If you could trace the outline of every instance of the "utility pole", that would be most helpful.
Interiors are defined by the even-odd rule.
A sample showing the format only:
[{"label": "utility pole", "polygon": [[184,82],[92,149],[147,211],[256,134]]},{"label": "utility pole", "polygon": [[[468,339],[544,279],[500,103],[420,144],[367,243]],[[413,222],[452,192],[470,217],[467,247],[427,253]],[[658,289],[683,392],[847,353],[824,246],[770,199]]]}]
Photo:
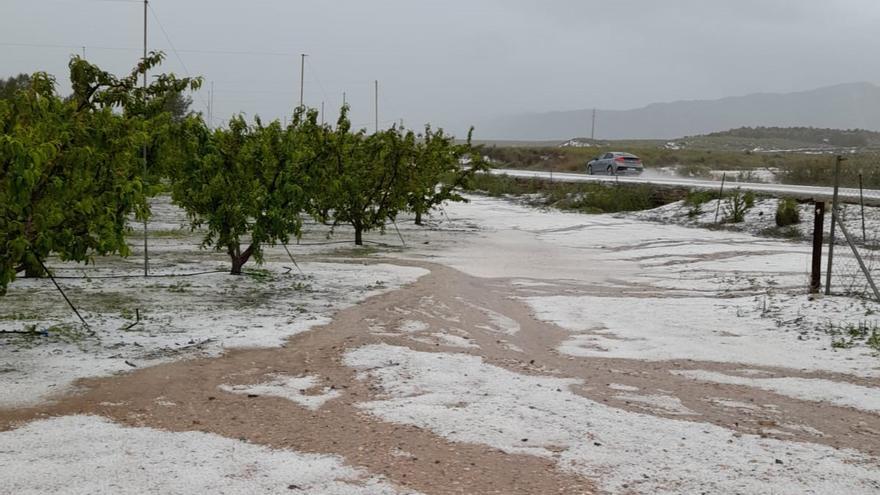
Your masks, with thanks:
[{"label": "utility pole", "polygon": [[82,58],[85,59],[86,57],[86,46],[82,46]]},{"label": "utility pole", "polygon": [[[145,215],[143,222],[144,236],[144,276],[149,277],[148,233],[148,220]],[[147,55],[147,29],[148,7],[148,0],[144,0],[143,5],[143,58],[145,64]],[[142,149],[143,167],[143,176],[142,183],[146,185],[147,177],[147,147],[145,143]],[[147,74],[145,69],[143,75],[143,87],[144,91],[143,96],[145,100],[147,96],[146,92],[147,84]]]},{"label": "utility pole", "polygon": [[302,108],[304,104],[304,66],[306,54],[302,53],[301,56],[301,71],[300,98],[299,107]]},{"label": "utility pole", "polygon": [[214,119],[213,115],[214,105],[214,81],[211,81],[209,100],[209,128],[212,129],[214,128]]},{"label": "utility pole", "polygon": [[325,122],[324,113],[325,103],[323,100],[321,103],[321,123],[322,127],[324,126]]},{"label": "utility pole", "polygon": [[595,134],[596,116],[596,109],[594,108],[592,112],[592,117],[591,136],[590,138],[592,142],[595,138]]},{"label": "utility pole", "polygon": [[379,92],[378,85],[378,80],[374,80],[374,102],[375,106],[374,110],[375,122],[375,132],[378,133],[379,122],[378,115],[378,90]]},{"label": "utility pole", "polygon": [[345,106],[347,102],[346,101],[346,92],[343,92],[342,99],[343,106]]}]

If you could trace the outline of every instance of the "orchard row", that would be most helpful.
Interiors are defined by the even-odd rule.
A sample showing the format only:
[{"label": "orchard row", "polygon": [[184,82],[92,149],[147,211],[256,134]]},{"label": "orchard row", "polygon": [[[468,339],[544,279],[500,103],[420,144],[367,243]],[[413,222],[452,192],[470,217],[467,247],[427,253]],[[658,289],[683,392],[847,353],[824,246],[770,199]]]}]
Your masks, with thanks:
[{"label": "orchard row", "polygon": [[356,244],[362,244],[363,232],[382,228],[403,212],[414,212],[418,224],[426,213],[446,200],[462,200],[459,193],[483,165],[469,141],[460,145],[450,136],[427,126],[421,133],[395,127],[371,134],[353,129],[344,106],[335,125],[320,124],[316,110],[296,108],[290,125],[233,117],[225,126],[211,130],[199,114],[175,115],[167,109],[184,91],[198,89],[202,80],[163,75],[152,77],[149,86],[139,85],[142,75],[162,62],[162,53],[152,53],[127,76],[119,78],[76,56],[69,62],[73,93],[65,98],[57,93],[53,77],[40,72],[30,77],[28,84],[0,102],[0,294],[21,271],[29,275],[43,274],[43,261],[52,254],[65,261],[90,262],[98,255],[130,254],[126,238],[129,218],[146,219],[149,215],[149,197],[170,188],[173,201],[185,210],[193,226],[205,229],[204,246],[229,254],[232,274],[238,274],[248,260],[262,261],[263,246],[286,242],[302,234],[303,218],[309,216],[324,224],[353,226]]}]

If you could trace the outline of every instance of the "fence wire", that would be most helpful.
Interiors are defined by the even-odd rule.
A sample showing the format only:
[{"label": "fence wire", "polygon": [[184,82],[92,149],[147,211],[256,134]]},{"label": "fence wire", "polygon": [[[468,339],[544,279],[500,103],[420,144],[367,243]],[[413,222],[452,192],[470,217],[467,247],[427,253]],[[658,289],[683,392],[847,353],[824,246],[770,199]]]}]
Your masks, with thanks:
[{"label": "fence wire", "polygon": [[[832,266],[831,287],[831,294],[870,299],[875,299],[875,295],[867,276],[871,276],[876,283],[880,278],[880,233],[876,227],[877,219],[863,217],[860,207],[851,205],[840,205],[839,210],[837,224],[835,228],[835,241]],[[853,240],[854,246],[849,244],[840,226],[842,222]],[[866,275],[853,251],[853,246],[857,250],[869,275]]]}]

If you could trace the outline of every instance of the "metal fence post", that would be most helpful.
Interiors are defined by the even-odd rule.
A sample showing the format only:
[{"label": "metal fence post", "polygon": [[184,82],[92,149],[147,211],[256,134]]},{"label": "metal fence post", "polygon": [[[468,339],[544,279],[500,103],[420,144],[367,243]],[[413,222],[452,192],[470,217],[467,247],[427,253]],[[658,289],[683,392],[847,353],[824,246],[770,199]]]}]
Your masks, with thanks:
[{"label": "metal fence post", "polygon": [[821,260],[824,232],[825,201],[816,201],[814,213],[814,225],[812,255],[812,264],[810,284],[810,294],[816,294],[820,292],[821,284]]},{"label": "metal fence post", "polygon": [[865,214],[863,194],[863,186],[862,173],[859,173],[859,193],[861,213],[861,224],[863,236],[863,243],[867,244],[866,232],[865,219]]},{"label": "metal fence post", "polygon": [[832,206],[832,212],[829,243],[825,293],[827,295],[831,295],[831,284],[836,225],[838,217],[838,198],[840,174],[840,170],[841,164],[844,159],[841,155],[838,155],[835,160],[834,187]]}]

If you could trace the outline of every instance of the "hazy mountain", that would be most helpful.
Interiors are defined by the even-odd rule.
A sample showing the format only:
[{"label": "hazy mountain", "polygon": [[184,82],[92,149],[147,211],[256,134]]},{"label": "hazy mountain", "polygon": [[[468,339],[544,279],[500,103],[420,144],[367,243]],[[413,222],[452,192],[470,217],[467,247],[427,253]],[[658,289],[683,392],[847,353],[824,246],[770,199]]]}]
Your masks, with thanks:
[{"label": "hazy mountain", "polygon": [[[848,129],[857,128],[880,131],[880,87],[869,83],[853,83],[825,87],[808,91],[781,94],[763,93],[712,100],[683,101],[652,104],[642,108],[627,110],[597,110],[596,139],[669,139],[749,126],[767,126],[788,127],[797,126]],[[477,138],[482,139],[548,140],[590,135],[592,109],[528,114],[495,119],[477,126]]]}]

